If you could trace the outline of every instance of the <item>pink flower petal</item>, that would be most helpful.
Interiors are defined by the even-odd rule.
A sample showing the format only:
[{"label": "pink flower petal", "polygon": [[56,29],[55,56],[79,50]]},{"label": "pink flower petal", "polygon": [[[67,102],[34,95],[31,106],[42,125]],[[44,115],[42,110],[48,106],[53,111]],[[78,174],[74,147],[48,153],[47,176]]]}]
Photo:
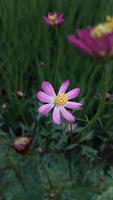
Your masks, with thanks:
[{"label": "pink flower petal", "polygon": [[63,107],[60,107],[60,110],[63,116],[67,121],[71,122],[75,122],[75,117],[68,111]]},{"label": "pink flower petal", "polygon": [[49,96],[45,93],[41,91],[37,92],[37,97],[41,102],[48,103],[52,103],[53,98]]},{"label": "pink flower petal", "polygon": [[80,88],[76,88],[72,90],[67,93],[66,92],[66,96],[68,97],[68,100],[72,99],[78,96],[80,92]]},{"label": "pink flower petal", "polygon": [[38,112],[43,115],[45,115],[55,106],[51,104],[47,104],[45,105],[44,105],[38,108]]},{"label": "pink flower petal", "polygon": [[82,42],[89,48],[92,50],[92,56],[96,56],[100,53],[98,53],[100,50],[100,44],[99,46],[100,41],[97,39],[91,36],[91,31],[94,29],[92,27],[88,27],[86,30],[80,29],[77,30],[77,35]]},{"label": "pink flower petal", "polygon": [[[90,38],[88,37],[91,37],[91,31],[94,29],[92,27],[88,27],[88,28],[84,30],[85,29],[78,29],[76,32],[77,35],[79,39],[86,43],[88,42],[86,41]],[[86,40],[85,41],[85,39],[86,39]]]},{"label": "pink flower petal", "polygon": [[111,38],[111,34],[110,36],[111,33],[108,33],[106,34],[100,39],[92,37],[91,34],[92,28],[90,27],[85,30],[79,29],[78,28],[77,34],[80,40],[86,45],[87,45],[88,48],[92,49],[92,51],[94,55],[94,56],[99,57],[103,57],[107,55],[110,51],[110,45],[111,43],[109,39]]},{"label": "pink flower petal", "polygon": [[41,86],[44,92],[48,95],[53,97],[56,96],[55,92],[52,86],[49,82],[45,81],[43,81]]},{"label": "pink flower petal", "polygon": [[81,107],[83,105],[81,103],[68,101],[65,105],[66,108],[73,109],[77,109]]},{"label": "pink flower petal", "polygon": [[48,12],[48,17],[51,16],[58,15],[56,11],[54,12]]},{"label": "pink flower petal", "polygon": [[91,33],[92,29],[91,27],[88,27],[86,30],[80,29],[77,30],[77,35],[80,40],[89,48],[93,50],[93,44],[94,38],[91,37]]},{"label": "pink flower petal", "polygon": [[59,16],[58,14],[58,19],[60,20],[64,20],[64,14],[62,12]]},{"label": "pink flower petal", "polygon": [[69,35],[67,38],[70,43],[71,43],[77,48],[81,51],[90,55],[93,55],[92,50],[92,49],[88,47],[88,46],[75,36],[73,35]]},{"label": "pink flower petal", "polygon": [[63,13],[60,15],[58,15],[56,22],[56,24],[60,24],[64,22]]},{"label": "pink flower petal", "polygon": [[59,90],[58,94],[63,93],[65,93],[70,83],[70,81],[69,80],[65,80],[65,82],[64,80]]},{"label": "pink flower petal", "polygon": [[43,16],[43,20],[45,24],[46,23],[48,25],[50,25],[50,21],[49,21],[48,17]]},{"label": "pink flower petal", "polygon": [[60,109],[59,108],[55,106],[53,113],[53,122],[58,125],[62,124],[61,123],[61,118]]},{"label": "pink flower petal", "polygon": [[110,51],[111,41],[110,42],[111,35],[107,34],[102,37],[104,38],[99,39],[101,40],[94,38],[93,41],[93,47],[95,55],[95,56],[100,57],[104,57],[108,55]]}]

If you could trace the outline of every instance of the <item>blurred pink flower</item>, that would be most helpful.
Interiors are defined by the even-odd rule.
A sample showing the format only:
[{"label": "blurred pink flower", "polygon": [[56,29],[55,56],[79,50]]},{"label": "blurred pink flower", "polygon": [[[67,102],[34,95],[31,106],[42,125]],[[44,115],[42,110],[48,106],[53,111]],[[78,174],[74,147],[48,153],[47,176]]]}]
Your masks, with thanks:
[{"label": "blurred pink flower", "polygon": [[71,43],[78,49],[82,52],[90,55],[94,57],[101,58],[113,56],[113,18],[108,16],[106,22],[99,24],[93,28],[92,27],[88,27],[86,30],[82,29],[78,29],[76,33],[76,35],[68,35],[67,40]]},{"label": "blurred pink flower", "polygon": [[69,80],[65,80],[62,84],[57,95],[56,95],[54,90],[52,86],[49,82],[45,81],[43,81],[41,87],[43,91],[38,91],[37,93],[37,97],[41,102],[46,103],[40,107],[39,106],[38,112],[43,115],[45,115],[49,112],[54,108],[53,112],[52,119],[55,124],[60,125],[61,123],[61,116],[62,116],[69,122],[75,122],[75,117],[66,109],[79,109],[82,105],[81,103],[69,101],[72,99],[73,99],[78,96],[80,92],[80,88],[76,88],[66,93],[65,93],[70,83],[70,81]]},{"label": "blurred pink flower", "polygon": [[50,26],[60,25],[60,24],[64,22],[63,13],[61,14],[59,14],[55,12],[49,12],[47,16],[43,16],[43,19],[46,24]]}]

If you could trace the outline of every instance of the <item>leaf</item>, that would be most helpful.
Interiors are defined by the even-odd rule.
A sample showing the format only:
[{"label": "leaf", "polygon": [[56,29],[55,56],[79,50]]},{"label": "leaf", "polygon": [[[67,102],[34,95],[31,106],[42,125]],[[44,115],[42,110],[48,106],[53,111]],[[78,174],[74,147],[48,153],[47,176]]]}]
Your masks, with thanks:
[{"label": "leaf", "polygon": [[69,145],[69,146],[64,149],[66,150],[71,150],[78,146],[78,144],[73,144]]}]

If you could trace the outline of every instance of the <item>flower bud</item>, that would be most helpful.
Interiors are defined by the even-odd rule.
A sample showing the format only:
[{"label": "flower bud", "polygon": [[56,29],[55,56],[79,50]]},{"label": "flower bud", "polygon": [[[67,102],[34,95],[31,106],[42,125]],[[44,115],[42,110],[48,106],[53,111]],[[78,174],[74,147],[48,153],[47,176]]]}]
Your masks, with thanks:
[{"label": "flower bud", "polygon": [[8,105],[5,101],[2,105],[2,108],[5,112],[7,109]]},{"label": "flower bud", "polygon": [[108,93],[106,93],[105,96],[106,101],[111,101],[112,99],[112,94]]},{"label": "flower bud", "polygon": [[49,199],[55,200],[56,198],[56,193],[55,192],[51,192],[49,196],[51,198]]},{"label": "flower bud", "polygon": [[42,147],[38,147],[38,150],[37,151],[39,155],[43,155],[44,153],[44,149]]},{"label": "flower bud", "polygon": [[22,99],[24,97],[24,93],[22,91],[18,91],[17,90],[16,95],[18,99]]},{"label": "flower bud", "polygon": [[44,62],[40,62],[40,66],[41,68],[45,67],[45,63]]},{"label": "flower bud", "polygon": [[77,124],[78,123],[68,123],[66,128],[66,132],[72,132],[78,127]]},{"label": "flower bud", "polygon": [[31,137],[23,136],[18,136],[20,137],[16,137],[16,140],[15,138],[14,142],[12,146],[13,148],[17,153],[24,154],[28,152],[30,145],[32,141],[32,138]]}]

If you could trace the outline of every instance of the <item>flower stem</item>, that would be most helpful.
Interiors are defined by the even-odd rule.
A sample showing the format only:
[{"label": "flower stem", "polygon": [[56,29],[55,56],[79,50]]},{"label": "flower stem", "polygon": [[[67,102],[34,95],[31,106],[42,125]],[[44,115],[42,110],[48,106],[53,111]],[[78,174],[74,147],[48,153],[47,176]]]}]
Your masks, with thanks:
[{"label": "flower stem", "polygon": [[49,187],[50,191],[51,190],[53,186],[52,187],[52,182],[47,169],[43,162],[40,160],[38,161],[44,172],[48,181]]},{"label": "flower stem", "polygon": [[84,131],[89,129],[94,125],[96,121],[103,111],[103,110],[105,107],[105,105],[106,103],[104,98],[101,99],[103,100],[101,100],[99,105],[98,108],[97,112],[96,113],[90,121],[84,128]]},{"label": "flower stem", "polygon": [[55,69],[55,85],[56,87],[56,83],[58,78],[58,73],[59,63],[60,49],[60,37],[57,27],[54,29],[56,30],[56,34],[58,43],[57,55]]},{"label": "flower stem", "polygon": [[48,182],[50,192],[52,190],[53,186],[52,181],[50,177],[49,173],[45,165],[42,160],[38,160],[32,157],[33,161],[34,161],[39,165],[42,167],[43,172],[44,172]]},{"label": "flower stem", "polygon": [[105,98],[105,94],[106,94],[108,87],[107,89],[108,85],[108,81],[107,72],[107,67],[105,64],[103,71],[101,85],[101,96],[100,103],[98,107],[97,111],[93,117],[85,127],[84,127],[82,132],[84,132],[84,134],[82,134],[80,140],[81,140],[88,134],[87,131],[91,129],[97,120],[100,116],[104,109],[106,104]]},{"label": "flower stem", "polygon": [[21,185],[25,192],[27,192],[26,186],[23,178],[20,173],[20,171],[19,171],[17,166],[14,160],[10,158],[9,161],[10,166],[11,168],[14,172],[16,177],[19,181]]}]

